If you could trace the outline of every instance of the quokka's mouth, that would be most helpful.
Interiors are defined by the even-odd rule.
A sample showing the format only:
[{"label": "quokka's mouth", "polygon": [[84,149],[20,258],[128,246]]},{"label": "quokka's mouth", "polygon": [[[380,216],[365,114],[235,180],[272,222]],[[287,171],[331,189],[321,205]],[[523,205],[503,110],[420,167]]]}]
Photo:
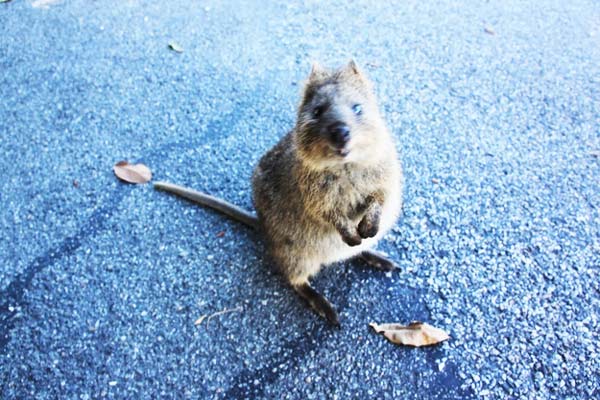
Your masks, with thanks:
[{"label": "quokka's mouth", "polygon": [[353,146],[349,143],[342,144],[329,142],[327,145],[328,149],[326,151],[329,157],[336,159],[345,159],[353,150]]},{"label": "quokka's mouth", "polygon": [[350,153],[350,149],[346,147],[342,147],[344,148],[339,148],[335,150],[335,151],[338,156],[345,157]]},{"label": "quokka's mouth", "polygon": [[334,156],[344,158],[348,156],[351,151],[351,147],[347,144],[343,145],[338,145],[330,143],[329,148],[330,154],[333,154]]}]

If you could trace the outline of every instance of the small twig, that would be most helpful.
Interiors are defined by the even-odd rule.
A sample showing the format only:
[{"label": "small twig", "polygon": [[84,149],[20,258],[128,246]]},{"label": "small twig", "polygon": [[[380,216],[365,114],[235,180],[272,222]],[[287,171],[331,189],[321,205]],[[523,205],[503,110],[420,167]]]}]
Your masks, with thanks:
[{"label": "small twig", "polygon": [[235,312],[241,312],[243,308],[239,306],[231,309],[225,309],[221,311],[208,315],[203,315],[196,320],[194,324],[196,326],[200,325],[206,318],[206,326],[209,323],[211,318],[228,313]]},{"label": "small twig", "polygon": [[54,5],[53,4],[58,2],[60,0],[36,0],[32,2],[31,5],[34,8],[49,8],[50,5]]}]

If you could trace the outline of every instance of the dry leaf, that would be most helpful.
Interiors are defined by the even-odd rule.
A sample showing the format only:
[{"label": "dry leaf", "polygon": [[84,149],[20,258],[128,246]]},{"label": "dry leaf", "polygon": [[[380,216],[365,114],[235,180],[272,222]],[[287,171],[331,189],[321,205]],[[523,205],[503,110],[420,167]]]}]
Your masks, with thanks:
[{"label": "dry leaf", "polygon": [[484,32],[491,35],[495,35],[495,32],[493,28],[489,27],[485,27],[484,30]]},{"label": "dry leaf", "polygon": [[142,164],[136,164],[134,165],[130,164],[126,161],[120,161],[114,165],[113,169],[116,176],[122,180],[131,183],[146,183],[152,179],[152,174],[149,168]]},{"label": "dry leaf", "polygon": [[173,41],[170,41],[168,45],[170,49],[178,53],[182,53],[184,50],[179,44]]},{"label": "dry leaf", "polygon": [[216,237],[220,238],[224,236],[225,235],[225,231],[221,231],[217,233],[216,236]]},{"label": "dry leaf", "polygon": [[381,325],[374,323],[368,324],[378,333],[383,333],[386,338],[393,343],[418,347],[432,345],[449,339],[449,335],[444,331],[422,322],[412,322],[407,326],[391,323]]}]

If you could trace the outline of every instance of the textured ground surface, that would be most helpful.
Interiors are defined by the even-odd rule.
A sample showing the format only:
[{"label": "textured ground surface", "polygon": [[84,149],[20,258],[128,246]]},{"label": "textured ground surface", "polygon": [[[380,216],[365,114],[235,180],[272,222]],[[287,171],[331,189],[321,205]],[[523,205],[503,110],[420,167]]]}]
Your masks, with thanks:
[{"label": "textured ground surface", "polygon": [[[368,398],[598,398],[600,394],[600,273],[600,159],[592,153],[600,149],[600,4],[595,1],[439,1],[291,3],[287,5],[208,1],[14,1],[0,5],[0,398],[32,398]],[[250,208],[249,176],[259,156],[292,126],[300,89],[312,58],[335,66],[354,56],[375,82],[384,112],[401,150],[406,176],[404,217],[381,245],[402,267],[402,272],[388,276],[348,262],[327,270],[314,281],[341,311],[342,331],[326,328],[270,269],[258,236],[221,216],[145,187],[118,183],[110,168],[118,159],[146,162],[158,178],[194,186]],[[450,331],[452,339],[440,346],[418,350],[395,347],[369,330],[368,322],[424,320]],[[198,316],[237,307],[241,310],[216,317],[207,325],[193,326]],[[186,50],[179,55],[166,48],[172,39]]]}]

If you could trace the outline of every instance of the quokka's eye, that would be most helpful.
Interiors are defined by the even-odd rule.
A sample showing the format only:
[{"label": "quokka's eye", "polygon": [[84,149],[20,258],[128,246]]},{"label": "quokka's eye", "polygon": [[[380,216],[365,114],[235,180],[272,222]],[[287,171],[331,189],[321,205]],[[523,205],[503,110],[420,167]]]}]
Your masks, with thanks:
[{"label": "quokka's eye", "polygon": [[352,108],[353,112],[357,115],[361,115],[363,111],[362,108],[363,107],[359,104],[356,104],[352,106]]},{"label": "quokka's eye", "polygon": [[312,114],[314,118],[318,118],[322,115],[324,111],[324,107],[322,106],[318,106],[313,109]]}]

